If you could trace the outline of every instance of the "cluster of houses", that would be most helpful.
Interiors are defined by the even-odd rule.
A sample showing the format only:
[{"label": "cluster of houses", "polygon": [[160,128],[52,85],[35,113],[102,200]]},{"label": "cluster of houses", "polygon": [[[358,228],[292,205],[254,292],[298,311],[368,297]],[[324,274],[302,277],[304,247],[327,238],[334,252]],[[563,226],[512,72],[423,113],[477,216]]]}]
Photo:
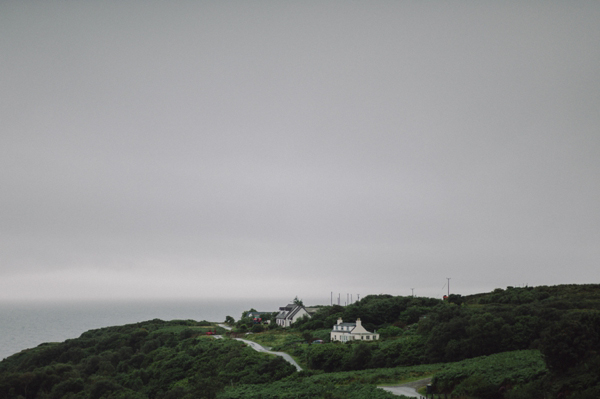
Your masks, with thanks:
[{"label": "cluster of houses", "polygon": [[[332,342],[337,341],[346,342],[358,340],[365,341],[379,340],[379,335],[375,332],[369,332],[363,327],[359,317],[354,323],[344,322],[340,317],[335,325],[333,326],[330,338]],[[279,308],[279,311],[275,318],[277,325],[286,328],[291,326],[297,320],[305,316],[311,318],[318,310],[318,308],[307,308],[302,305],[294,304],[290,304]],[[271,312],[251,312],[247,315],[256,320],[260,320],[263,315]]]}]

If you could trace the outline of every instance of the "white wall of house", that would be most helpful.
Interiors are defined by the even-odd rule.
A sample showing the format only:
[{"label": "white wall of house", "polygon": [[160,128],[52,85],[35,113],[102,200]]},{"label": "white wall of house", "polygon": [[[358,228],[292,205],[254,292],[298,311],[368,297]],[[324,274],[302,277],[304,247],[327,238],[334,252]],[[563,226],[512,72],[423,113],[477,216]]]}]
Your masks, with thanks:
[{"label": "white wall of house", "polygon": [[309,313],[303,308],[305,307],[301,307],[298,310],[291,318],[285,320],[289,324],[285,326],[288,327],[292,326],[290,325],[292,324],[299,319],[304,316],[306,316],[310,317]]},{"label": "white wall of house", "polygon": [[283,310],[277,315],[276,320],[277,324],[283,327],[289,327],[296,321],[300,318],[304,316],[310,317],[310,314],[306,311],[304,307],[300,306],[296,306],[289,310]]},{"label": "white wall of house", "polygon": [[368,331],[362,326],[360,318],[356,320],[356,323],[343,323],[341,317],[333,328],[330,334],[330,341],[337,341],[346,342],[359,340],[360,341],[373,341],[379,339],[379,334],[370,332]]}]

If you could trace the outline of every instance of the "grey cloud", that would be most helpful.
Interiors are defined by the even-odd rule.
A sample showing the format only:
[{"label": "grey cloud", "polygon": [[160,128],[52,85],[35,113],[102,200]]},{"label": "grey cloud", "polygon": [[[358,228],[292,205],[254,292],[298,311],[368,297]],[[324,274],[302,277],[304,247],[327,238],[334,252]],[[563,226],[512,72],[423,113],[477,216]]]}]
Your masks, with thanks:
[{"label": "grey cloud", "polygon": [[[263,281],[273,297],[292,290],[302,297],[327,295],[328,290],[408,294],[411,286],[423,295],[438,295],[446,277],[452,277],[456,289],[466,293],[509,285],[596,281],[598,254],[598,127],[599,7],[592,3],[462,4],[357,3],[295,4],[262,2],[250,4],[194,3],[143,6],[132,2],[93,4],[4,4],[0,6],[1,95],[0,200],[1,273],[26,286],[30,273],[53,276],[72,271],[80,278],[129,281],[135,271],[170,281],[161,296],[194,295],[190,287],[178,293],[177,282],[197,278],[215,287],[228,278],[241,292],[247,279]],[[135,291],[144,296],[156,284],[150,277]],[[282,278],[300,270],[304,277],[296,284]],[[57,295],[72,288],[66,285],[43,295]],[[115,281],[114,295],[123,294],[124,283]]]}]

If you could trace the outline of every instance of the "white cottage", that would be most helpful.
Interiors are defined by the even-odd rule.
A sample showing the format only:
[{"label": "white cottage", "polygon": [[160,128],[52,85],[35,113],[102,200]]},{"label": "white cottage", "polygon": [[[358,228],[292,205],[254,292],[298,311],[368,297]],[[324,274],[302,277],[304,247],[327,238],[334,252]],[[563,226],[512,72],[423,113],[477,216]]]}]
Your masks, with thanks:
[{"label": "white cottage", "polygon": [[311,316],[303,306],[292,304],[288,304],[287,306],[279,308],[279,312],[276,317],[276,321],[277,325],[284,327],[290,327],[295,321],[304,316],[311,317]]},{"label": "white cottage", "polygon": [[333,326],[330,339],[332,342],[337,341],[346,342],[358,340],[367,341],[379,340],[379,334],[369,332],[362,326],[360,318],[357,319],[355,323],[344,323],[341,317],[339,318],[337,324]]}]

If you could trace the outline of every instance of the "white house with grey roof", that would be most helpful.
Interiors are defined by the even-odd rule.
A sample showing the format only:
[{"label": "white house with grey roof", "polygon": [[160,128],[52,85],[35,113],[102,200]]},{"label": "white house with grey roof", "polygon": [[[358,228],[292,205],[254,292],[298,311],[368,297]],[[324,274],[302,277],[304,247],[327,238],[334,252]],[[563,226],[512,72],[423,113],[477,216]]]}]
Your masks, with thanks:
[{"label": "white house with grey roof", "polygon": [[303,306],[294,304],[288,304],[287,306],[279,308],[279,312],[276,317],[276,321],[277,325],[284,327],[289,327],[296,321],[300,318],[304,316],[311,317],[308,311]]},{"label": "white house with grey roof", "polygon": [[332,342],[337,341],[346,342],[358,340],[363,341],[373,341],[379,339],[379,334],[367,331],[362,325],[359,317],[355,323],[344,323],[341,317],[339,318],[336,325],[333,326],[330,339]]}]

